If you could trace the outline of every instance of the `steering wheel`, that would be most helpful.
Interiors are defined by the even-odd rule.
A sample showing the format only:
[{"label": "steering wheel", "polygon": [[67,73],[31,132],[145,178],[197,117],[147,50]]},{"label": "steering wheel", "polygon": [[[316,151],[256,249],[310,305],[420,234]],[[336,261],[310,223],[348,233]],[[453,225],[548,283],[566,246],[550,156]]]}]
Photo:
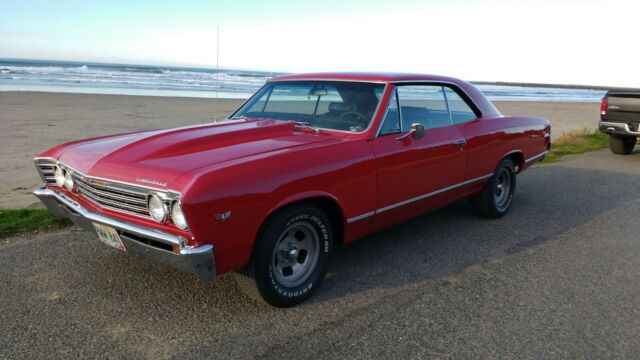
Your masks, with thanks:
[{"label": "steering wheel", "polygon": [[[361,113],[360,113],[356,111],[347,111],[340,115],[340,119],[349,121],[360,122],[365,122],[367,121],[367,117]],[[350,120],[349,117],[353,117]]]}]

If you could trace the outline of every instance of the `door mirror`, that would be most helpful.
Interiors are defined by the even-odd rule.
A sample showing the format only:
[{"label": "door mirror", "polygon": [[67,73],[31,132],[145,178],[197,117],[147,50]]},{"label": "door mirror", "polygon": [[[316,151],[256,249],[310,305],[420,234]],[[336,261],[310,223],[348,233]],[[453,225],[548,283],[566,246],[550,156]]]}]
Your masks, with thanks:
[{"label": "door mirror", "polygon": [[423,125],[419,123],[412,123],[408,132],[396,138],[398,140],[403,140],[407,138],[412,135],[416,139],[420,139],[424,137],[426,132],[426,131]]}]

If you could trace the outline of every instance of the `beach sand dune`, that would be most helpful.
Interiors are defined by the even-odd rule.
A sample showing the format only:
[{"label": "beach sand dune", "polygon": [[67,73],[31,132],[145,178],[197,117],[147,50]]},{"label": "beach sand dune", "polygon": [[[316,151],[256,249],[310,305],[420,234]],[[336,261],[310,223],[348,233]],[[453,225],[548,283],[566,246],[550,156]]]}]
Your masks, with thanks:
[{"label": "beach sand dune", "polygon": [[[37,200],[30,192],[41,183],[31,159],[41,152],[58,144],[77,139],[138,130],[163,128],[211,122],[226,117],[241,104],[243,100],[182,98],[106,95],[19,92],[0,92],[0,167],[3,175],[0,179],[0,208],[18,208],[39,205]],[[494,102],[505,115],[517,115],[545,117],[553,123],[553,138],[564,132],[585,128],[595,129],[598,121],[599,103],[523,102]]]}]

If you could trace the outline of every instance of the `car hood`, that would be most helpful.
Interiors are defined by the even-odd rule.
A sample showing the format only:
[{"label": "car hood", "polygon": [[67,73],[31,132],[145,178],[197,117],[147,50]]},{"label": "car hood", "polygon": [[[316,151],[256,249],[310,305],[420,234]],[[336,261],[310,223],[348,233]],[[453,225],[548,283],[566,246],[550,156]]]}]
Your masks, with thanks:
[{"label": "car hood", "polygon": [[57,157],[59,161],[89,176],[98,177],[158,188],[181,191],[186,184],[180,179],[180,175],[205,167],[258,154],[262,155],[331,140],[332,136],[315,134],[311,131],[294,130],[294,123],[274,120],[249,120],[233,121],[229,120],[221,123],[172,129],[139,132],[92,139],[71,143],[64,147]]}]

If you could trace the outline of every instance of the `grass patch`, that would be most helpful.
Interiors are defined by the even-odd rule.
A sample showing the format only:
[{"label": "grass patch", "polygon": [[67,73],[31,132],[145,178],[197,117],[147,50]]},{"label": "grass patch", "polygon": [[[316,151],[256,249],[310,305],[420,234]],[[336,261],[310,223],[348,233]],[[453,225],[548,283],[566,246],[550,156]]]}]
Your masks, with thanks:
[{"label": "grass patch", "polygon": [[0,238],[4,238],[18,234],[31,232],[57,230],[72,224],[68,219],[58,219],[46,209],[0,209]]},{"label": "grass patch", "polygon": [[605,134],[598,131],[594,132],[586,129],[568,133],[564,133],[561,137],[552,142],[551,150],[544,160],[543,163],[550,163],[557,162],[563,159],[564,156],[585,153],[585,152],[597,150],[608,147],[608,135]]}]

